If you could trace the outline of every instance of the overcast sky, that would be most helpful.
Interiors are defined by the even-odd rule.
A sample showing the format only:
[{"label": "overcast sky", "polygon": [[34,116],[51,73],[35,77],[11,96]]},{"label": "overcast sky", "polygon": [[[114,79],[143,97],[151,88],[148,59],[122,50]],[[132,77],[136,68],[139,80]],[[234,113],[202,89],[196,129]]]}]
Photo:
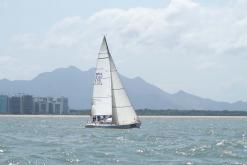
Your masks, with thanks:
[{"label": "overcast sky", "polygon": [[31,79],[41,72],[50,71],[60,67],[67,67],[72,65],[84,70],[95,67],[97,55],[103,35],[107,34],[108,43],[113,57],[120,73],[130,78],[138,76],[168,92],[173,93],[183,90],[196,95],[221,101],[228,101],[232,102],[240,100],[247,101],[247,0],[241,0],[151,0],[92,0],[88,1],[76,0],[21,0],[0,0],[0,79],[6,78],[11,80],[22,79]]}]

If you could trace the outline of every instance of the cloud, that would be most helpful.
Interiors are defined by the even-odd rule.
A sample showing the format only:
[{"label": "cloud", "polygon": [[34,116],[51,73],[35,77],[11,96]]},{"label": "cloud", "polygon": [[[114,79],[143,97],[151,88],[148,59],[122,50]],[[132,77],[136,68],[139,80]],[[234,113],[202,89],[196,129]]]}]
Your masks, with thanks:
[{"label": "cloud", "polygon": [[201,5],[191,0],[172,0],[170,4],[166,7],[157,9],[147,8],[133,8],[125,10],[121,9],[108,9],[100,11],[96,13],[87,19],[83,19],[79,16],[67,17],[51,26],[48,32],[40,35],[36,34],[24,34],[13,37],[15,42],[17,42],[25,48],[49,48],[64,47],[68,48],[75,47],[82,47],[83,43],[98,41],[99,36],[107,33],[114,42],[122,43],[127,47],[138,48],[142,50],[158,49],[162,51],[155,53],[160,55],[163,51],[172,54],[182,54],[195,53],[197,54],[201,52],[211,54],[222,54],[232,50],[247,47],[247,35],[245,31],[247,24],[247,19],[245,16],[247,13],[245,9],[239,11],[238,4],[242,5],[244,1],[239,1],[234,7],[230,6],[222,8],[209,8]]},{"label": "cloud", "polygon": [[26,65],[23,61],[18,59],[18,58],[12,56],[6,55],[0,55],[0,69],[1,67],[0,77],[7,77],[12,80],[21,79],[21,80],[30,78],[30,74],[32,74],[36,72],[38,70],[40,71],[41,68],[37,65],[33,64]]},{"label": "cloud", "polygon": [[16,59],[10,56],[0,56],[0,65],[5,65],[7,63],[16,61]]},{"label": "cloud", "polygon": [[[245,77],[238,81],[247,82],[243,70],[247,70],[247,68],[242,61],[246,61],[247,39],[247,9],[246,11],[247,1],[242,0],[234,1],[229,0],[220,5],[203,5],[198,2],[190,0],[172,0],[169,5],[159,8],[148,8],[138,7],[127,9],[105,9],[97,12],[87,18],[83,18],[79,16],[73,16],[67,17],[51,25],[48,31],[40,34],[36,33],[17,34],[12,37],[12,41],[16,47],[25,52],[32,51],[43,56],[39,58],[40,65],[49,66],[77,65],[82,68],[91,67],[95,65],[95,58],[103,35],[107,34],[108,41],[116,62],[123,73],[132,76],[140,76],[168,91],[183,89],[199,95],[206,96],[217,99],[222,98],[228,98],[218,93],[223,93],[224,87],[220,84],[230,79],[239,79],[239,77]],[[47,63],[44,59],[50,58],[53,62]],[[239,83],[245,88],[244,83]]]},{"label": "cloud", "polygon": [[74,16],[76,17],[67,17],[51,26],[49,30],[44,34],[27,33],[14,35],[12,38],[12,42],[19,44],[19,46],[25,49],[37,49],[35,48],[42,49],[50,48],[63,47],[72,47],[78,43],[80,38],[79,38],[83,28],[83,22],[79,16]]}]

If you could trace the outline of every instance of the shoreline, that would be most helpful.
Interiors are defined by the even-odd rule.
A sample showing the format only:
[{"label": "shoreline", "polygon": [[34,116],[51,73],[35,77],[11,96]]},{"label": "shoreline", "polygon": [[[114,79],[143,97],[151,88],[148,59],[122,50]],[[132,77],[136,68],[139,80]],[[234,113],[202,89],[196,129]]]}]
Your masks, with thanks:
[{"label": "shoreline", "polygon": [[[239,119],[244,118],[242,119],[247,119],[247,116],[171,116],[165,115],[163,116],[138,116],[141,118],[161,118],[174,119],[178,118],[183,119],[190,118],[197,119],[201,119],[205,118],[214,119],[214,118],[216,119],[223,118],[221,119],[234,118]],[[30,118],[28,117],[35,118],[87,118],[90,116],[88,115],[31,115],[9,114],[0,114],[0,118],[5,117],[23,117]]]}]

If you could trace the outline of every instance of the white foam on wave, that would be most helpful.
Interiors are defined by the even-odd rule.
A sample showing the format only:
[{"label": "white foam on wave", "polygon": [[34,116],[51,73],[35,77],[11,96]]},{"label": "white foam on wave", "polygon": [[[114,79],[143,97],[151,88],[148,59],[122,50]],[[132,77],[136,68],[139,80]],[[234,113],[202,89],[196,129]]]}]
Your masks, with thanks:
[{"label": "white foam on wave", "polygon": [[120,137],[116,137],[116,139],[122,141],[127,140],[122,136],[118,136]]},{"label": "white foam on wave", "polygon": [[139,153],[143,153],[145,151],[141,149],[138,149],[137,152]]},{"label": "white foam on wave", "polygon": [[80,159],[76,158],[74,159],[67,159],[65,160],[71,163],[79,163],[80,161]]},{"label": "white foam on wave", "polygon": [[17,162],[18,163],[13,163],[11,162],[7,165],[21,165]]},{"label": "white foam on wave", "polygon": [[104,156],[109,156],[111,154],[108,152],[103,153],[106,155]]},{"label": "white foam on wave", "polygon": [[189,161],[185,163],[187,164],[185,165],[193,165],[193,162]]},{"label": "white foam on wave", "polygon": [[133,140],[129,140],[129,139],[123,136],[119,136],[115,138],[117,139],[116,140],[120,142],[121,143],[133,143],[134,141]]},{"label": "white foam on wave", "polygon": [[234,151],[227,150],[223,150],[223,154],[226,155],[231,156],[235,156],[237,155],[232,152]]},{"label": "white foam on wave", "polygon": [[186,152],[177,150],[176,151],[175,153],[178,155],[187,156],[188,154]]},{"label": "white foam on wave", "polygon": [[225,140],[221,140],[221,141],[216,143],[216,146],[224,146],[225,142]]},{"label": "white foam on wave", "polygon": [[195,153],[202,152],[207,151],[205,150],[212,148],[208,145],[204,144],[205,145],[196,146],[190,149],[190,151]]}]

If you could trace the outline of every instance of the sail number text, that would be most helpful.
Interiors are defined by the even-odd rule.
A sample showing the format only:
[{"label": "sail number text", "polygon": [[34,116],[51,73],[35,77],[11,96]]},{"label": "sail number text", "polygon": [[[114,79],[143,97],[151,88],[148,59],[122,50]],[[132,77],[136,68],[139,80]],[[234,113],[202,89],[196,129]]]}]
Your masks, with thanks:
[{"label": "sail number text", "polygon": [[102,85],[102,83],[101,79],[103,78],[103,74],[101,73],[96,73],[95,84],[96,85]]}]

